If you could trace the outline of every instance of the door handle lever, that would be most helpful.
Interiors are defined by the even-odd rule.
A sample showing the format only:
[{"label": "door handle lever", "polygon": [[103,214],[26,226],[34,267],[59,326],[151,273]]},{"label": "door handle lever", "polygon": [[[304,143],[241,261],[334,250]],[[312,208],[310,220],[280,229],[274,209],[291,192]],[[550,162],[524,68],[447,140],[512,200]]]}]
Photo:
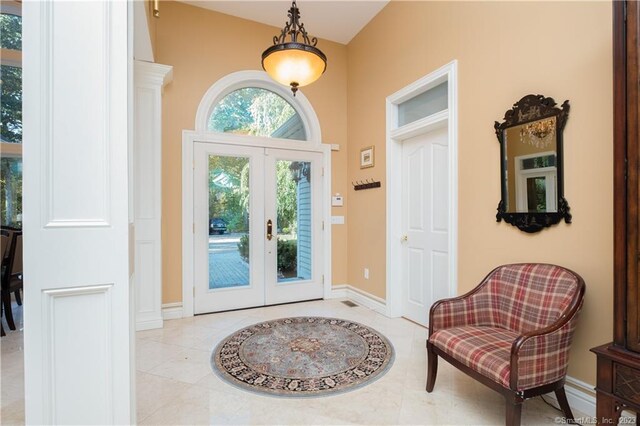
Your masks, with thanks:
[{"label": "door handle lever", "polygon": [[266,236],[268,241],[272,240],[273,235],[272,232],[272,221],[270,218],[267,222],[267,234]]}]

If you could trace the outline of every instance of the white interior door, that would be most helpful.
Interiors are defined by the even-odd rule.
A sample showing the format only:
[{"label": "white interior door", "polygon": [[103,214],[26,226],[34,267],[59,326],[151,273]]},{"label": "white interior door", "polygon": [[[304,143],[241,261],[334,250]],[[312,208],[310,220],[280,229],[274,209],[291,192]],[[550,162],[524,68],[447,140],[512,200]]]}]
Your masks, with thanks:
[{"label": "white interior door", "polygon": [[443,128],[408,139],[403,143],[402,164],[402,226],[404,230],[403,243],[403,316],[423,325],[427,325],[430,306],[437,300],[448,296],[449,282],[449,253],[448,244],[449,220],[448,143],[447,128]]},{"label": "white interior door", "polygon": [[318,298],[323,296],[322,259],[322,210],[321,205],[322,153],[209,143],[194,144],[194,246],[195,259],[194,310],[196,314]]}]

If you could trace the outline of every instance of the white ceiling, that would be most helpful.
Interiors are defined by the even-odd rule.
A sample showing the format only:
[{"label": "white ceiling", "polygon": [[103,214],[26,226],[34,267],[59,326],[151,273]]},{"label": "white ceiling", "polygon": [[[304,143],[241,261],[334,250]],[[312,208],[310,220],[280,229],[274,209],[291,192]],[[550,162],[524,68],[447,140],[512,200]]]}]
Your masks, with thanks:
[{"label": "white ceiling", "polygon": [[[352,0],[346,1],[324,0],[297,0],[300,11],[301,20],[310,36],[321,38],[341,43],[346,45],[390,0]],[[291,1],[275,0],[243,0],[227,1],[205,0],[179,0],[185,3],[242,18],[282,28],[288,20],[287,12],[291,5]]]}]

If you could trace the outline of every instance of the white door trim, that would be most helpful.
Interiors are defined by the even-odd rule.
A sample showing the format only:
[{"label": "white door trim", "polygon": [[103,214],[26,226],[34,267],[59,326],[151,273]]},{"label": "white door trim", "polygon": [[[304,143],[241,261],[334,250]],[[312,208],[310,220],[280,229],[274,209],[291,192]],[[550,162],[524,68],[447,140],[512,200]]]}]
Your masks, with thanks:
[{"label": "white door trim", "polygon": [[[402,275],[402,252],[400,248],[402,232],[401,209],[402,180],[400,172],[402,165],[402,141],[444,126],[448,128],[449,146],[449,182],[451,195],[449,199],[449,262],[449,294],[454,295],[457,291],[457,222],[458,164],[457,156],[458,148],[457,119],[457,61],[456,59],[386,98],[386,157],[386,176],[387,184],[386,209],[387,213],[386,258],[387,265],[386,288],[386,314],[390,317],[399,317],[402,313],[402,283],[399,279]],[[444,82],[448,82],[448,109],[408,124],[398,128],[398,105]]]}]

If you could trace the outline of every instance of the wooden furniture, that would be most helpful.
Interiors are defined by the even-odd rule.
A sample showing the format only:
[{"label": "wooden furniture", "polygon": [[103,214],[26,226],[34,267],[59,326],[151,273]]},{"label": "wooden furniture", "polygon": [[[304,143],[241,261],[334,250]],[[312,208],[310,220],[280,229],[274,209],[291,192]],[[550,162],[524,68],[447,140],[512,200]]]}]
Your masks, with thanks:
[{"label": "wooden furniture", "polygon": [[[10,237],[9,232],[4,230],[0,230],[0,260],[2,263],[1,267],[2,275],[0,275],[0,282],[6,270],[6,266],[4,260],[7,255],[8,257],[8,250],[10,243]],[[1,320],[0,321],[0,336],[6,336]],[[0,316],[2,316],[3,310],[1,303],[0,306]]]},{"label": "wooden furniture", "polygon": [[570,346],[585,293],[585,283],[579,275],[560,266],[544,264],[514,264],[497,267],[472,291],[462,296],[438,301],[431,307],[429,320],[427,392],[433,392],[437,371],[437,361],[439,356],[478,381],[504,395],[506,402],[506,425],[520,425],[521,406],[525,399],[554,391],[568,423],[573,422],[573,417],[564,389]]},{"label": "wooden furniture", "polygon": [[11,303],[11,293],[16,293],[16,302],[20,301],[19,293],[23,286],[23,255],[22,232],[13,232],[12,239],[9,249],[9,255],[7,265],[2,277],[1,287],[0,291],[4,312],[8,325],[11,330],[15,330],[16,328],[13,318],[13,313]]},{"label": "wooden furniture", "polygon": [[638,263],[640,251],[639,181],[640,151],[638,119],[639,110],[638,106],[639,64],[639,36],[640,8],[637,1],[613,1],[614,20],[613,25],[614,61],[614,337],[613,342],[591,349],[597,355],[596,414],[599,424],[616,424],[623,410],[640,411],[640,317],[639,306],[640,284]]},{"label": "wooden furniture", "polygon": [[[0,229],[0,233],[4,236],[8,236],[8,243],[6,243],[6,247],[2,250],[3,255],[0,257],[2,260],[2,271],[4,272],[9,261],[9,256],[11,252],[10,248],[14,233],[22,233],[22,229],[8,226],[2,226]],[[19,289],[15,294],[16,301],[18,305],[22,305],[21,296]]]}]

